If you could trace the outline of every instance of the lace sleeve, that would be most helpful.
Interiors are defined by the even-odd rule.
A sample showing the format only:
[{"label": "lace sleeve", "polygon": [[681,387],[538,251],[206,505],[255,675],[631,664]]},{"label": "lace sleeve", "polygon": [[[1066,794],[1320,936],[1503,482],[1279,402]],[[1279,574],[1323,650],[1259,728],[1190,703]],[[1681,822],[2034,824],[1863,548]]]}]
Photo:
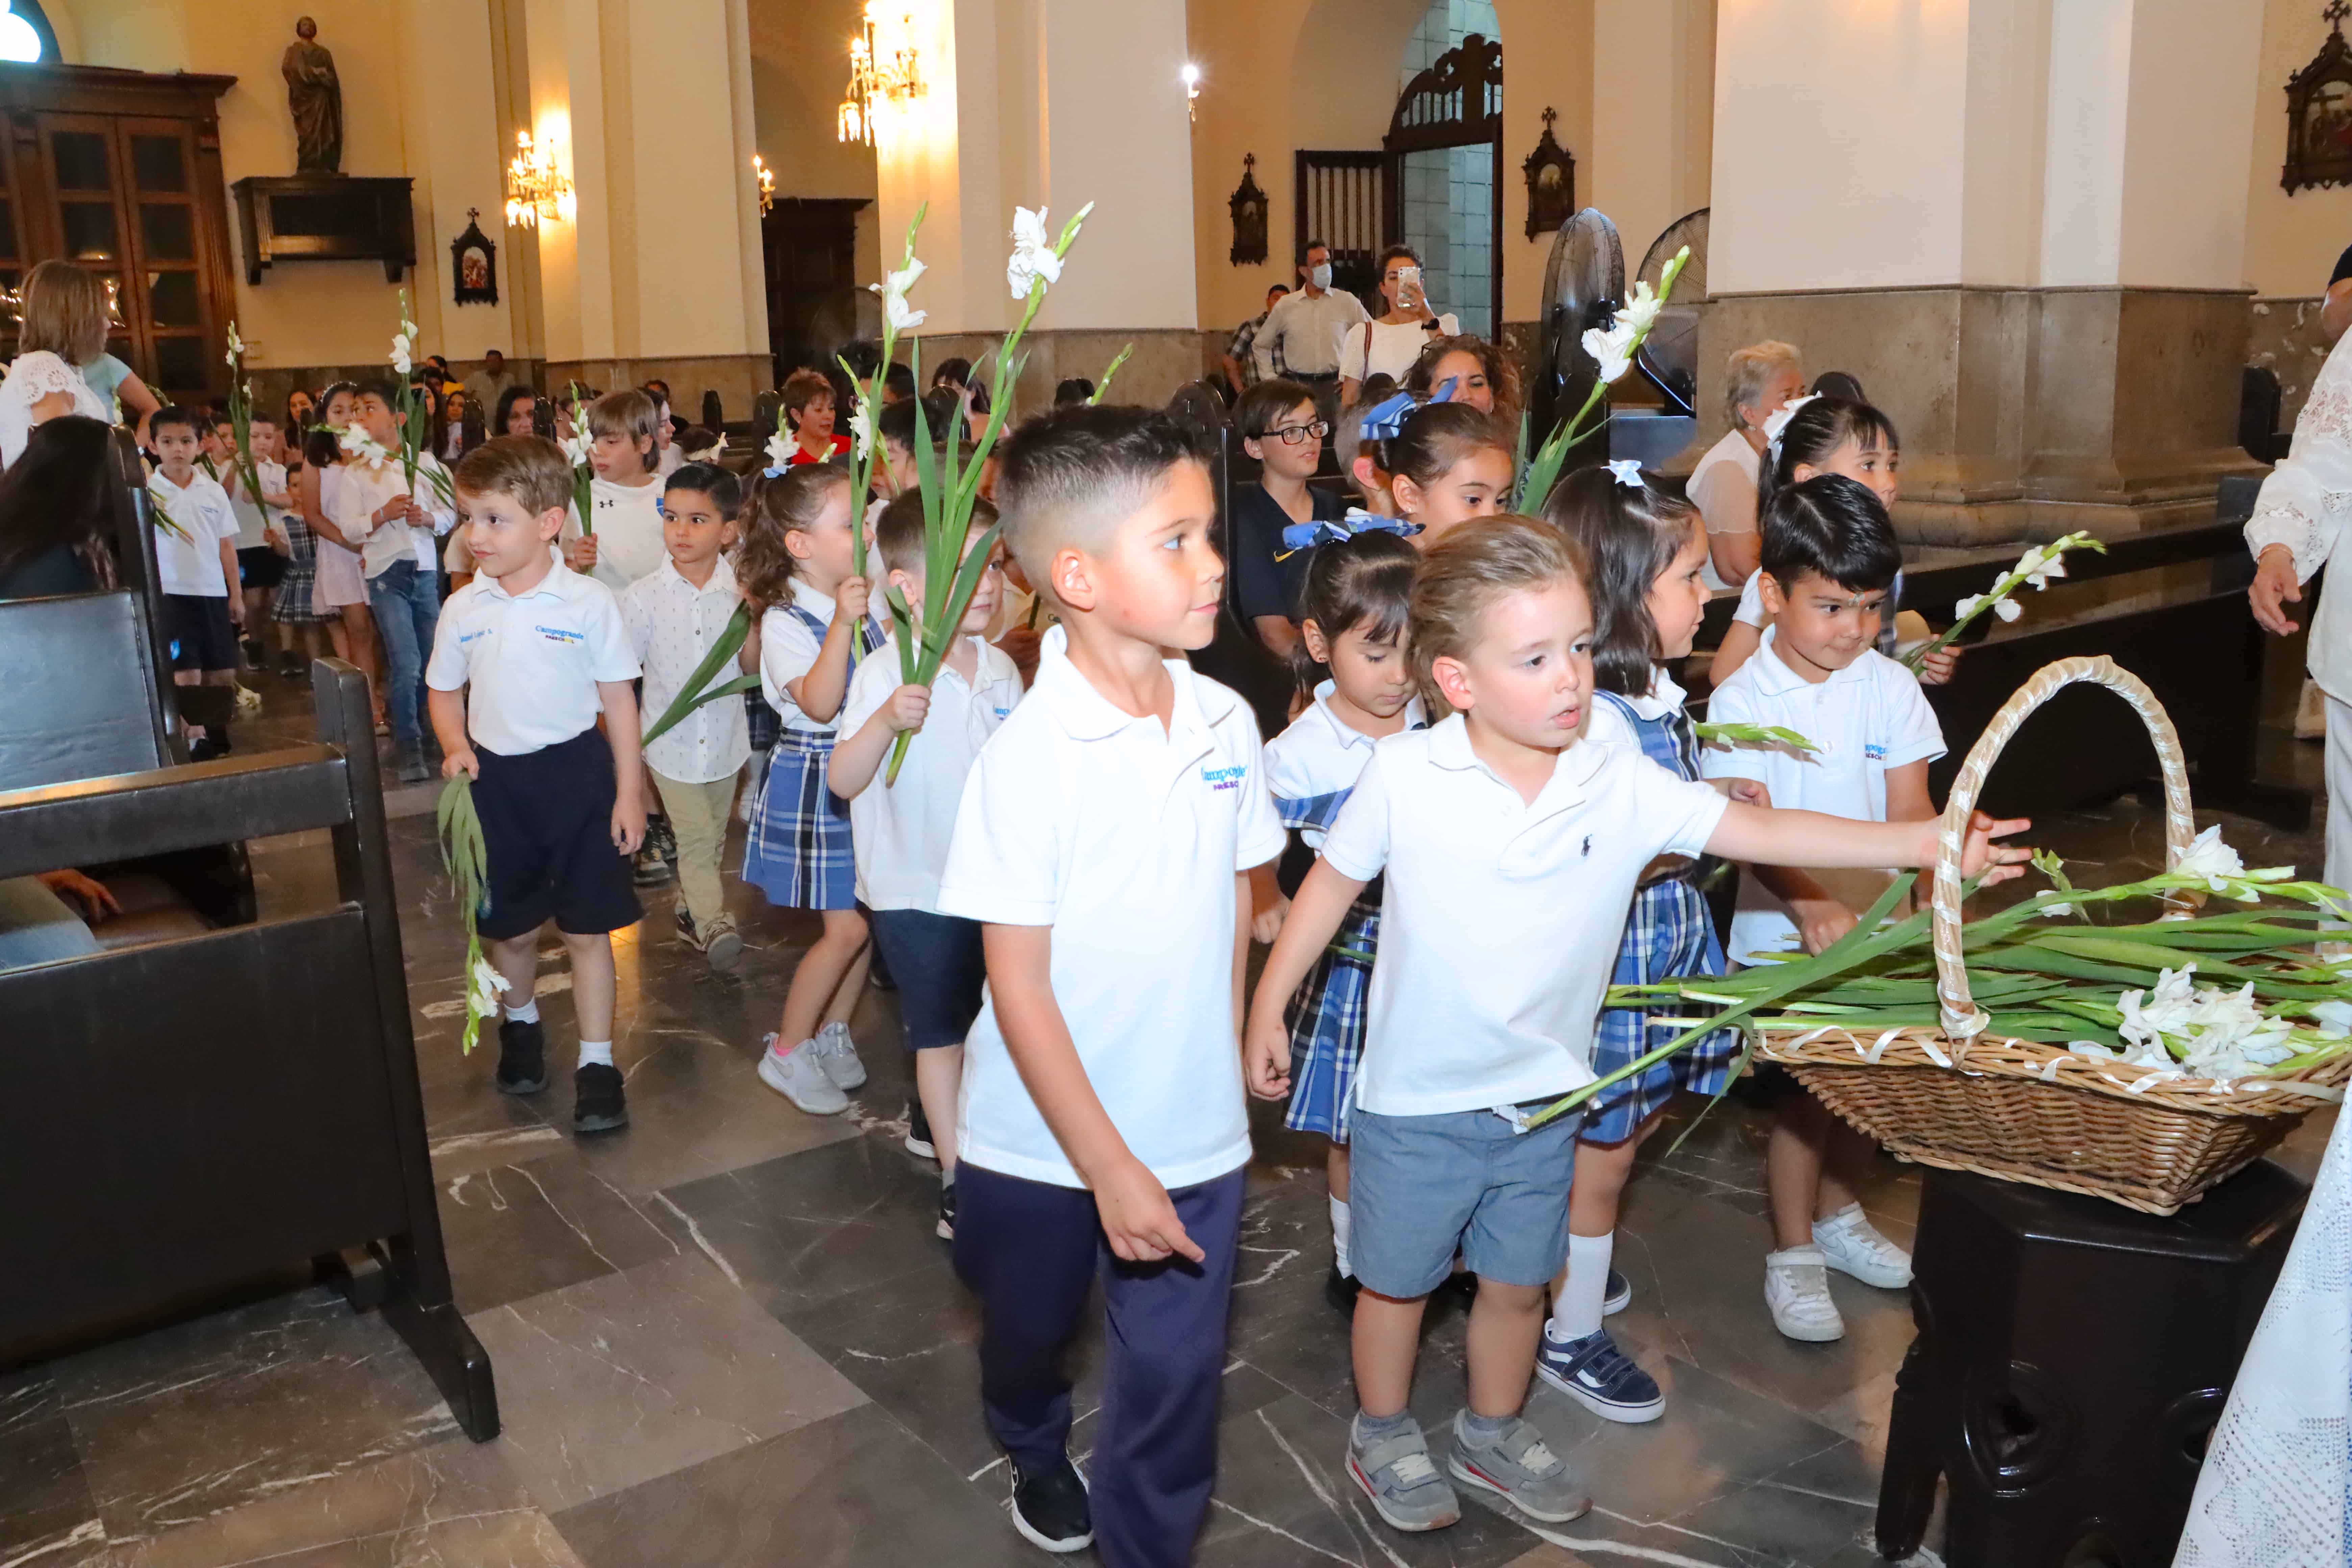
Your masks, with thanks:
[{"label": "lace sleeve", "polygon": [[57,354],[47,351],[35,351],[18,357],[8,368],[5,386],[11,395],[30,405],[55,393],[81,394],[76,397],[78,405],[91,396],[80,373]]}]

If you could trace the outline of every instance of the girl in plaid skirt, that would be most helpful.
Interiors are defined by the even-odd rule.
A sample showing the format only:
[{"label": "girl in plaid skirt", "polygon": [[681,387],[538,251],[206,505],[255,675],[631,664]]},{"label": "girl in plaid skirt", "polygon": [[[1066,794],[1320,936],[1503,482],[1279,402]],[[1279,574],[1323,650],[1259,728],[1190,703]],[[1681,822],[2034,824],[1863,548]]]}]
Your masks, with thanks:
[{"label": "girl in plaid skirt", "polygon": [[848,805],[828,789],[825,777],[854,655],[871,651],[880,639],[867,610],[868,583],[852,574],[853,513],[850,476],[830,465],[806,465],[761,479],[746,505],[748,525],[738,572],[749,602],[758,610],[761,693],[782,720],[750,826],[742,876],[777,906],[822,911],[823,932],[803,955],[785,997],[779,1029],[767,1037],[760,1078],[807,1113],[830,1115],[846,1108],[845,1091],[862,1085],[866,1076],[848,1034],[847,1018],[864,987],[869,958],[867,924],[856,908]]},{"label": "girl in plaid skirt", "polygon": [[[1584,549],[1596,625],[1593,650],[1595,692],[1587,740],[1630,746],[1685,779],[1699,780],[1699,743],[1671,668],[1689,655],[1710,593],[1703,579],[1708,544],[1698,513],[1685,500],[1648,485],[1632,462],[1571,474],[1548,498],[1542,514]],[[1619,1201],[1639,1145],[1678,1089],[1712,1095],[1724,1089],[1738,1054],[1738,1030],[1726,1029],[1618,1084],[1586,1105],[1570,1196],[1569,1263],[1554,1287],[1554,1310],[1538,1356],[1539,1375],[1608,1420],[1646,1423],[1663,1413],[1663,1397],[1654,1380],[1615,1346],[1601,1320],[1630,1300],[1630,1286],[1610,1266]],[[1674,857],[1652,865],[1635,895],[1612,983],[1642,984],[1679,974],[1724,973],[1726,962],[1701,886],[1707,863]],[[1638,1009],[1611,1009],[1600,1015],[1591,1067],[1603,1079],[1672,1038],[1688,1020]],[[1769,805],[1760,787],[1742,781],[1733,798]]]},{"label": "girl in plaid skirt", "polygon": [[[1307,708],[1265,751],[1268,784],[1285,825],[1318,848],[1381,737],[1426,724],[1402,643],[1417,552],[1392,521],[1358,514],[1347,522],[1315,522],[1296,548],[1314,548],[1299,598],[1303,639],[1295,658]],[[1332,942],[1289,1003],[1291,1095],[1286,1125],[1325,1136],[1335,1263],[1326,1289],[1335,1306],[1351,1311],[1356,1286],[1349,1264],[1349,1116],[1355,1071],[1363,1046],[1369,988],[1381,905],[1378,879],[1364,889]]]}]

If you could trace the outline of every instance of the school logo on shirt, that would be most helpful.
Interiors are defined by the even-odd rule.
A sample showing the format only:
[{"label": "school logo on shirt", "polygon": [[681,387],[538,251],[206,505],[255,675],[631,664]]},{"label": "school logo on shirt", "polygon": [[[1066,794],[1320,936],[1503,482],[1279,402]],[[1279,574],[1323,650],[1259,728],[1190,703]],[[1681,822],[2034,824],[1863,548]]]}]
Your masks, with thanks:
[{"label": "school logo on shirt", "polygon": [[1873,762],[1884,762],[1888,754],[1888,748],[1882,744],[1865,743],[1864,748],[1866,761]]},{"label": "school logo on shirt", "polygon": [[1235,790],[1248,771],[1246,765],[1237,765],[1223,768],[1202,768],[1202,774],[1203,781],[1211,784],[1213,790],[1221,791]]},{"label": "school logo on shirt", "polygon": [[488,628],[485,627],[475,631],[460,633],[457,639],[458,646],[462,647],[488,635]]},{"label": "school logo on shirt", "polygon": [[550,640],[569,644],[584,644],[584,633],[568,628],[553,627],[543,625],[534,625],[533,629]]}]

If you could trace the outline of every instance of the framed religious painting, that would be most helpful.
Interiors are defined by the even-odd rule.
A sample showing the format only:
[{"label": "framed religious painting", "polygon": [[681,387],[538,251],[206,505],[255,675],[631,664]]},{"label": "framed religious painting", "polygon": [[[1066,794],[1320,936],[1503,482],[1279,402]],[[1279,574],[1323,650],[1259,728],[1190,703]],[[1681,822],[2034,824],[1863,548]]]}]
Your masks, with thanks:
[{"label": "framed religious painting", "polygon": [[1245,154],[1244,180],[1228,199],[1234,232],[1229,261],[1234,266],[1262,264],[1267,259],[1268,197],[1254,178],[1255,153]]},{"label": "framed religious painting", "polygon": [[1553,129],[1558,112],[1549,106],[1542,114],[1544,128],[1539,142],[1522,165],[1528,186],[1527,236],[1531,238],[1556,232],[1576,211],[1573,157],[1557,142]]},{"label": "framed religious painting", "polygon": [[2352,50],[2341,30],[2341,22],[2352,10],[2344,0],[2332,0],[2321,16],[2332,27],[2314,58],[2290,79],[2285,89],[2288,102],[2288,138],[2281,185],[2290,194],[2304,188],[2319,188],[2352,183]]},{"label": "framed religious painting", "polygon": [[472,303],[497,304],[496,246],[478,229],[478,208],[468,208],[468,227],[451,242],[454,303],[460,306]]}]

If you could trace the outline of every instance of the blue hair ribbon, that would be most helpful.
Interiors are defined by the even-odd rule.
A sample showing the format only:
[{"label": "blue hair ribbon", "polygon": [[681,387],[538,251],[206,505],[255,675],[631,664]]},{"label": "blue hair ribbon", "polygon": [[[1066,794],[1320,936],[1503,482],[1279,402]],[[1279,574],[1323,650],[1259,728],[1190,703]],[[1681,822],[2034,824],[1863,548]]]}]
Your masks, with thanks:
[{"label": "blue hair ribbon", "polygon": [[1342,543],[1364,532],[1382,532],[1406,539],[1423,531],[1420,526],[1402,519],[1384,516],[1351,507],[1340,520],[1318,520],[1286,525],[1282,531],[1282,542],[1286,548],[1275,558],[1279,561],[1297,552],[1325,543]]},{"label": "blue hair ribbon", "polygon": [[1368,440],[1391,440],[1400,434],[1406,419],[1422,405],[1416,394],[1402,391],[1365,412],[1360,427],[1360,438]]}]

